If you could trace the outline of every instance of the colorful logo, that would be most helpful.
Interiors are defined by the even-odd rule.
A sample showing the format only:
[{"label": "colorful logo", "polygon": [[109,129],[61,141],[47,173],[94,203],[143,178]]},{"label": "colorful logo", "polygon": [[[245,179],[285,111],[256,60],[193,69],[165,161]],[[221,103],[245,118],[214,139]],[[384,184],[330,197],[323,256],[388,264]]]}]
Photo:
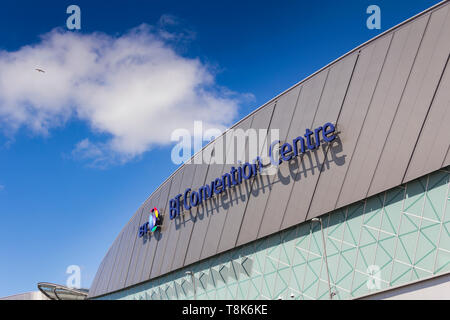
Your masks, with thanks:
[{"label": "colorful logo", "polygon": [[143,237],[146,234],[150,232],[151,233],[155,232],[160,226],[161,224],[161,215],[159,211],[155,206],[153,209],[151,209],[148,222],[144,223],[139,229],[139,237]]},{"label": "colorful logo", "polygon": [[151,233],[155,232],[160,225],[160,217],[158,209],[155,206],[151,211],[149,218],[149,229]]}]

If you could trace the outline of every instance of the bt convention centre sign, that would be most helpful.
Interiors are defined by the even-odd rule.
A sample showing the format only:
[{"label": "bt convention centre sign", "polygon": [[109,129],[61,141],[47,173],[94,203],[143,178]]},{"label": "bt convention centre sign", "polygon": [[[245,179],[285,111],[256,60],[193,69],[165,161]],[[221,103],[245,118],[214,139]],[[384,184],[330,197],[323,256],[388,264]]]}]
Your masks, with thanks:
[{"label": "bt convention centre sign", "polygon": [[[169,215],[171,220],[180,215],[182,209],[189,210],[194,207],[198,206],[208,199],[223,192],[228,188],[232,188],[237,185],[241,184],[243,180],[247,180],[255,177],[262,172],[263,165],[260,157],[256,157],[251,163],[247,162],[239,166],[232,166],[230,171],[195,190],[188,188],[182,193],[169,200]],[[279,147],[277,157],[275,155],[274,146],[278,145],[281,143],[278,139],[272,143],[269,149],[269,156],[272,164],[278,166],[284,161],[288,161],[309,150],[313,150],[319,147],[321,139],[328,144],[336,138],[336,128],[332,123],[328,122],[322,126],[315,128],[314,130],[306,129],[305,134],[297,137],[290,142],[286,142]],[[149,231],[153,232],[158,228],[154,225],[159,225],[161,217],[161,213],[156,210],[156,221],[155,216],[154,208],[150,214],[150,221],[140,227],[139,235],[142,236]]]}]

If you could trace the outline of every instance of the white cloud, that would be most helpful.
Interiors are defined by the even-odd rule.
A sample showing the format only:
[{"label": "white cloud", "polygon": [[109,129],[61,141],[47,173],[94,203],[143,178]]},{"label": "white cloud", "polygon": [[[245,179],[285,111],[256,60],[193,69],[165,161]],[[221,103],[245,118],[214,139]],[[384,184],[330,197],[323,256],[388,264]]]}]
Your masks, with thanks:
[{"label": "white cloud", "polygon": [[[73,151],[73,155],[83,159],[92,160],[99,165],[128,161],[157,145],[169,144],[171,131],[181,127],[192,130],[194,120],[201,120],[205,129],[216,127],[224,129],[235,119],[240,99],[247,97],[232,92],[215,84],[213,72],[198,59],[186,58],[177,53],[173,46],[168,33],[164,29],[143,25],[121,36],[113,37],[101,33],[85,34],[64,31],[56,29],[42,36],[39,43],[23,47],[16,51],[0,51],[0,122],[6,135],[12,136],[19,128],[24,127],[36,134],[45,135],[54,127],[63,126],[70,118],[77,118],[87,122],[94,134],[79,142]],[[163,16],[160,25],[175,25],[174,17]],[[184,33],[178,33],[174,38],[179,39]],[[44,69],[45,73],[37,72],[36,68]]]}]

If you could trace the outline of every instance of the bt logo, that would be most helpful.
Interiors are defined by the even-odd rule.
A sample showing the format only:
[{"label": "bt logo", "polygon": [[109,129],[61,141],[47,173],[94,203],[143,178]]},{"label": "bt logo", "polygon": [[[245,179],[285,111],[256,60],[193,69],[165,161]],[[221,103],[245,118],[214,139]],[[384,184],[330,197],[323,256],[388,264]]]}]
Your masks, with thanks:
[{"label": "bt logo", "polygon": [[146,234],[150,232],[152,233],[156,231],[161,225],[161,215],[156,207],[154,207],[151,211],[149,217],[149,221],[140,226],[139,231],[139,237],[143,237]]}]

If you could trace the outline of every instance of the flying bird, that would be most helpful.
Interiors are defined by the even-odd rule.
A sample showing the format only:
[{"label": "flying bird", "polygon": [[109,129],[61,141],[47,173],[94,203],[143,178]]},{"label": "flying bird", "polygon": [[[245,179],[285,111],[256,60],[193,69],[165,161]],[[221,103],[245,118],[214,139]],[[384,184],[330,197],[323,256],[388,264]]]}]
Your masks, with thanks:
[{"label": "flying bird", "polygon": [[45,71],[41,69],[37,68],[35,70],[39,72],[45,73]]}]

